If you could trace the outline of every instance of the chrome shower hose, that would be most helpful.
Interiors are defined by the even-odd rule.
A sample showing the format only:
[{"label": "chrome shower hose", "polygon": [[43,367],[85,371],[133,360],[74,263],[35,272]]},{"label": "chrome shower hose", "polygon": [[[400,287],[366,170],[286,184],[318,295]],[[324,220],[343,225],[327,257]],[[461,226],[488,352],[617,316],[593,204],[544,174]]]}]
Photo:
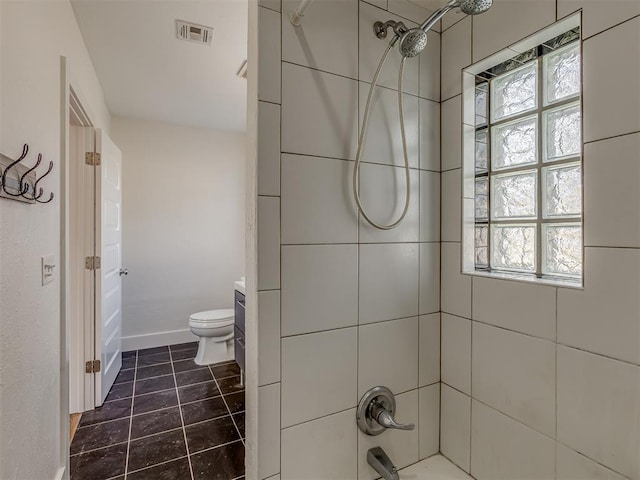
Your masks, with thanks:
[{"label": "chrome shower hose", "polygon": [[359,173],[370,113],[370,109],[374,91],[377,85],[380,74],[389,54],[395,43],[394,39],[386,49],[379,63],[370,88],[366,104],[362,126],[360,131],[354,168],[353,183],[353,190],[356,203],[359,211],[367,222],[372,226],[381,230],[390,230],[398,226],[406,216],[409,207],[410,199],[410,171],[407,148],[404,120],[404,114],[402,94],[403,74],[406,58],[402,56],[398,79],[398,101],[400,124],[404,161],[406,188],[406,194],[404,207],[402,213],[398,219],[392,223],[385,225],[376,222],[365,212],[360,196]]}]

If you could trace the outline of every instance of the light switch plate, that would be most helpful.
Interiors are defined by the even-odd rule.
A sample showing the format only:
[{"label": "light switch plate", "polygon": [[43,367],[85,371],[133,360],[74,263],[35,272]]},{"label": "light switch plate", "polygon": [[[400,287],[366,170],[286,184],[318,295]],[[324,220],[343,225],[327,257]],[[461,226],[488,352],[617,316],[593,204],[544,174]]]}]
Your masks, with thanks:
[{"label": "light switch plate", "polygon": [[55,255],[49,255],[42,257],[42,284],[43,286],[53,281],[55,277],[56,261]]}]

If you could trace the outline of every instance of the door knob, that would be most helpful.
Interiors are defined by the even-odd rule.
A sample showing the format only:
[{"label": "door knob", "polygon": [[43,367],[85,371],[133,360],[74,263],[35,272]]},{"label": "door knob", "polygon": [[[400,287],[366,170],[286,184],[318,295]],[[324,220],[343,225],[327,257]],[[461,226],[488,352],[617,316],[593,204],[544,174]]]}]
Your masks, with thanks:
[{"label": "door knob", "polygon": [[119,275],[121,276],[126,275],[124,276],[128,275],[128,269],[122,269],[122,267],[119,271]]}]

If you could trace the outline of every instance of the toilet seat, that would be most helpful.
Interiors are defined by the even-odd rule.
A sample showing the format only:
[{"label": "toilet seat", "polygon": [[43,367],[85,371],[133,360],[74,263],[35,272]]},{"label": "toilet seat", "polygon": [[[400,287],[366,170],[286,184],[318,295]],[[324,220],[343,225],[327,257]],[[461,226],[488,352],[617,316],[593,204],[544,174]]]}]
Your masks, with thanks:
[{"label": "toilet seat", "polygon": [[227,326],[234,323],[234,309],[220,309],[218,310],[212,310],[194,313],[190,316],[189,323],[201,326]]}]

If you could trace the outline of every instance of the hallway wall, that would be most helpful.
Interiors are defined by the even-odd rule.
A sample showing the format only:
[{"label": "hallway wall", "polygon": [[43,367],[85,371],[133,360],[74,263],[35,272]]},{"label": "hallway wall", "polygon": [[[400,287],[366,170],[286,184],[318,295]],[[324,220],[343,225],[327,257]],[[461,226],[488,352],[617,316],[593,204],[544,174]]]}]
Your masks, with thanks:
[{"label": "hallway wall", "polygon": [[199,311],[233,307],[233,282],[244,276],[245,194],[245,170],[246,148],[245,135],[148,121],[114,117],[112,124],[112,138],[123,154],[123,267],[129,269],[129,275],[123,278],[123,351],[195,340],[188,327],[189,315]]},{"label": "hallway wall", "polygon": [[[0,85],[0,151],[10,157],[18,157],[25,142],[32,147],[26,163],[31,166],[40,151],[45,158],[39,172],[43,174],[50,159],[55,163],[53,172],[43,183],[44,188],[55,193],[55,201],[46,205],[31,205],[0,199],[0,307],[0,479],[55,479],[67,461],[66,444],[68,436],[68,404],[59,400],[68,396],[66,380],[67,351],[61,326],[60,238],[61,198],[60,186],[64,154],[61,138],[61,56],[67,56],[70,73],[96,125],[109,131],[110,115],[104,102],[101,88],[68,1],[1,1],[0,6]],[[56,254],[56,281],[45,286],[41,285],[41,255]]]}]

